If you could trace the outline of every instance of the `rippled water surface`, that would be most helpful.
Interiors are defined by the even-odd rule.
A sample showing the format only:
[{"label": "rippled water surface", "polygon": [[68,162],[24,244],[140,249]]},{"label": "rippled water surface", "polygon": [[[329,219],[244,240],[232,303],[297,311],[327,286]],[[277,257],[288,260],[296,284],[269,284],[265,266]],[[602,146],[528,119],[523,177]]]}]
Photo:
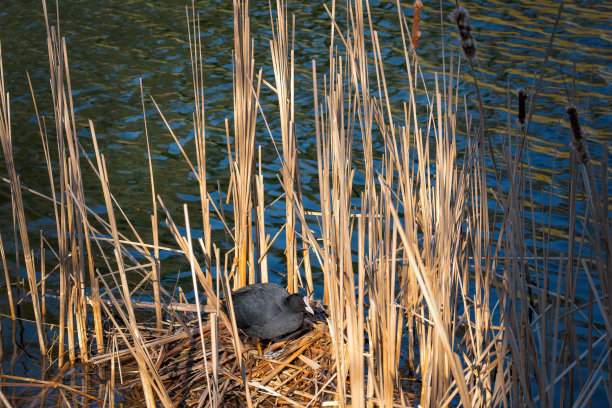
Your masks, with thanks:
[{"label": "rippled water surface", "polygon": [[[147,1],[139,0],[106,1],[62,0],[59,5],[61,34],[66,37],[77,122],[83,146],[92,153],[87,120],[93,120],[107,162],[111,187],[145,240],[150,238],[151,197],[139,82],[142,78],[151,141],[157,192],[175,215],[186,201],[194,210],[200,206],[196,181],[152,104],[154,98],[189,155],[195,160],[192,120],[193,96],[184,0]],[[536,190],[550,185],[555,165],[552,224],[554,236],[553,248],[561,250],[566,246],[568,193],[567,173],[570,137],[564,110],[570,96],[576,99],[595,163],[602,161],[601,143],[610,140],[612,125],[612,28],[612,2],[586,1],[566,3],[543,80],[529,136],[529,157]],[[559,5],[551,1],[480,1],[464,3],[471,13],[478,46],[477,69],[492,130],[505,128],[508,89],[529,88],[538,82]],[[23,184],[45,193],[49,191],[46,169],[26,73],[30,74],[39,109],[52,121],[45,25],[40,1],[29,0],[0,0],[0,33],[6,86],[11,98],[13,140],[17,168]],[[216,179],[227,190],[228,173],[224,120],[232,118],[232,71],[233,25],[231,1],[196,1],[200,18],[205,61],[207,141],[210,188],[216,188]],[[289,11],[295,15],[296,115],[306,206],[317,210],[316,150],[314,143],[314,127],[311,60],[316,58],[320,73],[325,71],[331,25],[321,2],[290,2]],[[408,93],[396,2],[370,2],[373,25],[379,33],[394,114],[401,115],[402,103]],[[441,71],[443,52],[448,65],[451,53],[458,54],[456,28],[446,19],[455,2],[444,2],[442,20],[438,2],[425,1],[418,54],[426,80],[432,90],[434,74]],[[270,20],[267,0],[251,1],[252,34],[255,44],[255,63],[267,81],[274,83],[269,52]],[[262,146],[268,200],[272,201],[282,192],[276,177],[280,164],[261,119],[258,124],[257,144]],[[49,205],[26,195],[27,216],[33,231],[54,229]],[[3,214],[0,231],[10,254],[12,233],[9,188],[5,183],[0,188]],[[276,141],[280,143],[275,94],[262,86],[262,104]],[[96,207],[103,203],[96,179],[88,171],[84,181],[91,206]],[[266,214],[271,237],[283,223],[284,208],[277,204]],[[463,76],[459,92],[467,96],[470,110],[475,110],[474,92],[470,76]],[[282,249],[274,249],[271,270],[283,272]],[[163,269],[167,285],[171,287],[177,277],[174,263]],[[223,245],[224,239],[220,224],[216,222],[214,239]],[[405,15],[412,16],[411,2],[402,1]],[[345,10],[337,5],[339,25],[345,20]],[[495,136],[492,142],[498,152],[502,147]],[[165,243],[171,245],[170,237],[164,232]],[[5,176],[3,160],[0,171]],[[537,208],[539,195],[533,199]]]}]

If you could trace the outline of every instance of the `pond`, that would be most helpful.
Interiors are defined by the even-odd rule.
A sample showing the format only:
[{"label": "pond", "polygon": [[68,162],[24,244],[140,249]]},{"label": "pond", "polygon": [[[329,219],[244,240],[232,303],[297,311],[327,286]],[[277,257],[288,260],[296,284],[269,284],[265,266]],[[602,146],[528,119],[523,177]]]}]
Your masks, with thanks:
[{"label": "pond", "polygon": [[[185,5],[185,0],[154,2],[142,0],[103,1],[61,0],[57,17],[54,5],[48,4],[52,20],[58,18],[61,34],[66,40],[79,139],[87,152],[93,153],[88,121],[93,121],[101,150],[105,155],[111,189],[146,242],[152,240],[150,221],[152,203],[140,84],[141,80],[157,191],[173,214],[180,215],[186,202],[197,219],[200,200],[197,182],[154,105],[154,100],[190,158],[195,158],[193,119],[194,102]],[[533,194],[526,192],[536,231],[546,230],[551,222],[551,250],[563,255],[568,244],[570,133],[565,109],[570,99],[576,104],[594,164],[612,160],[603,157],[602,143],[611,141],[612,117],[611,3],[588,1],[565,3],[549,56],[547,52],[560,4],[552,1],[480,1],[465,3],[470,12],[477,44],[476,72],[485,104],[493,150],[500,154],[504,147],[498,134],[504,132],[508,109],[516,115],[516,90],[541,88],[528,134],[528,152]],[[45,21],[41,2],[28,0],[3,0],[0,12],[0,35],[5,86],[11,97],[11,119],[15,163],[22,185],[49,195],[49,180],[26,72],[30,76],[39,111],[51,123],[53,116],[50,93]],[[225,120],[232,121],[233,14],[231,1],[210,0],[196,3],[201,26],[204,65],[208,187],[218,201],[217,181],[226,197],[229,182]],[[313,99],[312,60],[316,60],[320,77],[327,71],[332,23],[322,3],[292,1],[287,12],[295,17],[295,117],[305,209],[318,212],[319,206]],[[371,1],[371,25],[379,34],[393,116],[401,119],[408,86],[397,8],[398,2],[406,16],[412,16],[412,2]],[[425,78],[433,84],[435,74],[460,55],[456,26],[447,19],[455,2],[424,2],[417,55]],[[269,83],[274,83],[269,43],[272,38],[268,1],[251,1],[250,6],[255,67]],[[272,203],[284,192],[277,178],[280,163],[273,143],[259,114],[256,143],[261,149],[267,203]],[[281,233],[267,260],[274,280],[281,282],[286,263],[283,254],[285,210],[281,200],[266,210],[267,235]],[[50,204],[25,194],[26,217],[34,237],[41,229],[53,234],[55,222]],[[10,271],[16,268],[9,185],[0,186],[1,208],[0,229]],[[162,279],[168,288],[191,279],[188,264],[163,252]],[[276,94],[262,85],[261,104],[276,143],[281,144]],[[105,212],[103,194],[92,171],[82,175],[89,206]],[[468,112],[477,116],[476,95],[467,63],[463,62],[459,93],[468,100]],[[225,236],[221,222],[213,221],[213,240],[225,248]],[[160,226],[161,245],[177,247],[167,229]],[[346,7],[336,5],[339,26],[347,25]],[[495,183],[492,160],[487,156],[490,182]],[[360,143],[355,142],[356,167],[360,162]],[[7,314],[7,300],[0,296],[0,310]],[[383,140],[374,140],[374,145],[382,155]],[[509,180],[501,179],[502,188],[508,190]],[[22,372],[28,372],[27,359],[23,359]],[[357,190],[364,177],[356,175]],[[458,151],[465,147],[465,140],[459,140]],[[0,172],[6,178],[4,160]],[[555,194],[542,194],[552,187]],[[465,138],[465,130],[459,130],[459,137]],[[508,91],[513,99],[508,106]],[[421,93],[424,105],[428,97]]]}]

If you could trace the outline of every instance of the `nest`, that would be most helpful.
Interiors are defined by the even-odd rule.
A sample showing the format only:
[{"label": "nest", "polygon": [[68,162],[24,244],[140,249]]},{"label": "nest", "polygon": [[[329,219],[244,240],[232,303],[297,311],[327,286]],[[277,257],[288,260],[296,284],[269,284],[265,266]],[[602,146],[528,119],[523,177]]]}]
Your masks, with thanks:
[{"label": "nest", "polygon": [[[238,360],[231,332],[220,321],[216,344],[218,350],[217,377],[215,382],[212,364],[211,322],[203,327],[207,358],[204,362],[201,338],[197,320],[192,320],[172,333],[151,328],[140,329],[158,372],[175,407],[221,406],[228,407],[246,407],[249,396],[253,406],[266,407],[293,406],[320,406],[323,402],[337,399],[334,362],[332,355],[332,343],[327,326],[321,321],[306,321],[300,330],[283,339],[267,344],[262,357],[258,353],[255,340],[243,336],[242,363]],[[116,388],[126,406],[143,406],[143,391],[136,361],[116,336],[120,352],[98,360],[98,364],[110,366],[113,358],[120,357],[116,369],[120,369],[123,380],[121,386]],[[243,386],[246,380],[248,387]]]}]

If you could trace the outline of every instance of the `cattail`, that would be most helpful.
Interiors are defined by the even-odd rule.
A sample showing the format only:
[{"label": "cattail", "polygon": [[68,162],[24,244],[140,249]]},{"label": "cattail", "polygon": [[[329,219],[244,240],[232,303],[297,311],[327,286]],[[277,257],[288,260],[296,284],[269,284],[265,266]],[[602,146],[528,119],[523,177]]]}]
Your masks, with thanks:
[{"label": "cattail", "polygon": [[420,38],[421,34],[419,27],[421,14],[421,10],[423,7],[421,0],[416,0],[414,4],[414,18],[412,34],[412,41],[411,45],[413,50],[416,50],[418,43],[418,39]]},{"label": "cattail", "polygon": [[525,90],[525,89],[522,88],[518,90],[519,101],[518,110],[518,118],[519,128],[521,132],[523,132],[525,128],[525,124],[526,110],[525,110],[527,94]]},{"label": "cattail", "polygon": [[577,109],[575,105],[570,105],[566,108],[566,112],[569,117],[572,136],[571,147],[575,150],[578,155],[578,158],[581,163],[585,165],[590,161],[588,151],[580,125],[578,118]]},{"label": "cattail", "polygon": [[459,5],[450,15],[450,20],[457,24],[461,39],[461,45],[465,56],[469,59],[473,59],[476,54],[476,42],[471,32],[472,28],[470,21],[470,16],[468,10]]}]

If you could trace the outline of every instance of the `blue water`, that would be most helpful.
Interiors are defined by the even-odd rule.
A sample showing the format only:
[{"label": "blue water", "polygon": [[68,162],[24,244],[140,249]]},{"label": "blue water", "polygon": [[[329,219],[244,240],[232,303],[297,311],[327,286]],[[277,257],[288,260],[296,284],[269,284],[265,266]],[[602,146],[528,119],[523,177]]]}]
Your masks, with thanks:
[{"label": "blue water", "polygon": [[[177,219],[182,219],[182,203],[189,203],[193,226],[199,226],[199,187],[150,99],[156,100],[184,149],[195,162],[192,121],[193,97],[184,1],[151,2],[142,0],[93,2],[72,0],[59,2],[61,32],[67,42],[74,101],[80,140],[88,152],[93,152],[87,120],[93,120],[101,149],[105,153],[111,188],[146,242],[152,240],[150,230],[151,198],[139,80],[143,82],[157,192]],[[528,156],[533,182],[534,227],[540,235],[547,227],[550,214],[552,233],[550,249],[562,254],[567,251],[570,134],[565,109],[569,99],[577,105],[594,165],[604,160],[602,146],[612,135],[612,24],[612,3],[591,1],[566,3],[544,75],[528,137]],[[522,87],[531,90],[538,81],[559,3],[551,1],[483,1],[468,4],[478,45],[477,76],[482,90],[494,149],[499,154],[507,112],[507,93]],[[49,185],[40,138],[25,73],[29,71],[39,108],[50,126],[53,114],[48,79],[45,24],[39,1],[1,0],[0,31],[6,87],[11,96],[12,128],[15,160],[22,184],[48,195]],[[224,121],[232,118],[232,58],[233,39],[231,2],[215,0],[197,3],[201,25],[204,62],[209,187],[212,197],[218,202],[217,179],[226,194],[229,180]],[[320,77],[326,70],[331,25],[323,6],[318,4],[293,2],[288,11],[296,15],[296,119],[305,209],[318,210],[318,190],[311,68],[311,59],[316,59]],[[407,98],[408,79],[405,70],[395,2],[372,2],[371,6],[373,25],[379,32],[393,112],[398,120],[403,115],[401,102]],[[441,24],[438,4],[425,1],[418,54],[425,78],[432,90],[434,74],[441,71],[444,41],[445,62],[459,53],[456,29],[445,17]],[[269,82],[274,83],[268,45],[271,38],[268,0],[251,1],[251,28],[255,46],[255,64]],[[279,171],[279,160],[261,119],[258,123],[257,146],[261,146],[267,201],[271,202],[283,192],[276,175]],[[51,238],[55,232],[50,205],[25,194],[27,217],[34,237],[42,227]],[[0,185],[4,218],[0,216],[0,231],[7,251],[9,269],[15,270],[9,188],[6,183]],[[262,106],[276,141],[280,145],[276,96],[263,85]],[[165,285],[173,289],[176,279],[188,266],[164,250],[162,268]],[[83,174],[88,202],[100,214],[105,213],[101,191],[91,171]],[[283,254],[284,233],[280,234],[268,258],[270,271],[278,273],[272,279],[281,280],[285,265]],[[284,204],[280,201],[266,211],[267,234],[274,236],[285,220]],[[477,114],[473,84],[464,60],[459,91],[468,99],[470,113]],[[212,220],[213,240],[225,248],[222,223]],[[165,226],[161,226],[161,245],[176,247]],[[587,283],[580,281],[578,297],[584,300],[588,293]],[[337,6],[339,25],[346,21],[345,8]],[[443,2],[445,16],[454,8],[454,2]],[[516,118],[516,96],[510,107],[513,122]],[[403,12],[411,17],[411,2],[405,2]],[[225,207],[229,222],[234,217],[230,204]],[[465,146],[464,134],[459,133],[458,148]],[[363,179],[358,171],[355,180],[357,191]],[[374,144],[381,153],[384,141],[375,139]],[[355,160],[360,161],[360,143],[356,143]],[[502,187],[507,190],[511,182],[502,178]],[[3,297],[0,308],[5,312],[9,309]],[[487,178],[494,186],[495,180],[492,170]],[[2,159],[0,175],[7,174]]]}]

